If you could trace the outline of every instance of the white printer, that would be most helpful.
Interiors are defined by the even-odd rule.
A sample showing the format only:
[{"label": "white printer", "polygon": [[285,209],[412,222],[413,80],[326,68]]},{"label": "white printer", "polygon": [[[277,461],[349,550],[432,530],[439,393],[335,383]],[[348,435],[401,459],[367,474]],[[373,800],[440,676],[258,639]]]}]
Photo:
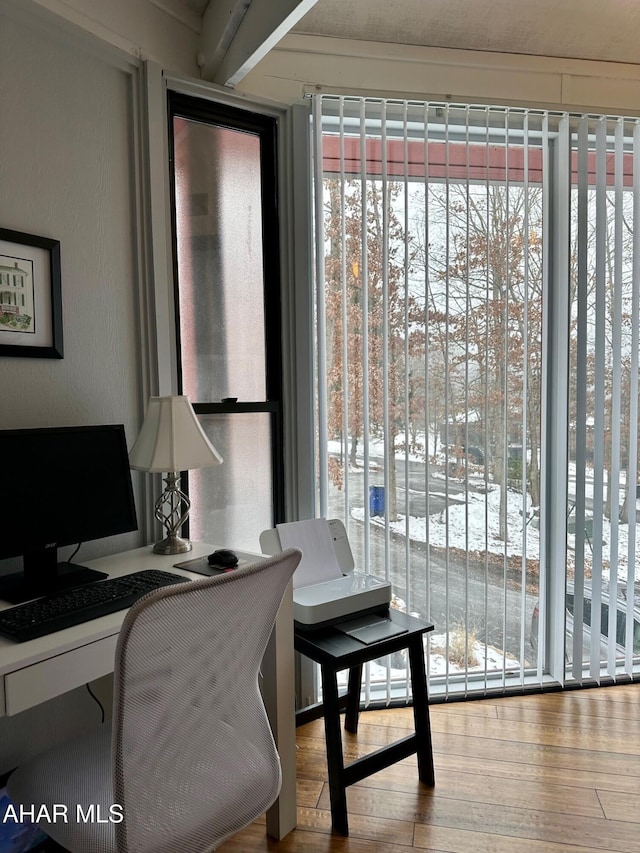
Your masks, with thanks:
[{"label": "white printer", "polygon": [[304,555],[293,577],[294,620],[298,628],[308,630],[317,629],[340,620],[368,613],[387,612],[391,599],[391,586],[389,582],[354,570],[354,561],[344,524],[338,519],[329,520],[323,518],[282,524],[273,529],[265,530],[260,536],[260,543],[263,554],[273,555],[289,547],[299,547]]}]

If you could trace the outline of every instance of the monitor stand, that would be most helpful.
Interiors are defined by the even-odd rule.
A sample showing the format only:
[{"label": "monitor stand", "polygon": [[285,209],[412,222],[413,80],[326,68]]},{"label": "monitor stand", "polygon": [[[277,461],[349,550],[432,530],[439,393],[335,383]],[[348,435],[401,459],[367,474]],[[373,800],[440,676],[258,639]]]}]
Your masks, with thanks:
[{"label": "monitor stand", "polygon": [[47,548],[31,552],[23,556],[23,571],[0,577],[0,599],[15,604],[75,587],[85,585],[109,577],[106,573],[68,562],[57,562],[57,548]]}]

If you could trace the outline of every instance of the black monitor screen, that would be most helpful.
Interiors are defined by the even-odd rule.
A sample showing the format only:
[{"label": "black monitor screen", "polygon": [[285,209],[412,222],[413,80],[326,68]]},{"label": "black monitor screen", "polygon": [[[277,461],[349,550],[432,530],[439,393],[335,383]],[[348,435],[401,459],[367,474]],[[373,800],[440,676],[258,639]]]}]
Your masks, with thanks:
[{"label": "black monitor screen", "polygon": [[[0,431],[0,446],[5,502],[5,523],[0,541],[0,559],[23,555],[25,574],[32,588],[25,592],[42,594],[60,585],[59,575],[70,570],[68,565],[57,566],[56,547],[72,545],[138,529],[124,429],[123,425],[107,425],[14,430]],[[26,594],[4,595],[0,580],[0,596],[20,601]]]}]

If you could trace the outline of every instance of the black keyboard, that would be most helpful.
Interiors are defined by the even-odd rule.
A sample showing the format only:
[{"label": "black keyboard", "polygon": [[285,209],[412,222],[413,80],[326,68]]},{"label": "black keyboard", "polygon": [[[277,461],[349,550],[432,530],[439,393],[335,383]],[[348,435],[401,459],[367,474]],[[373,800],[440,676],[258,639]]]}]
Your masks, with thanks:
[{"label": "black keyboard", "polygon": [[184,582],[189,579],[159,570],[144,570],[138,572],[85,585],[50,595],[0,612],[0,633],[19,643],[46,635],[129,607],[146,593],[167,585]]}]

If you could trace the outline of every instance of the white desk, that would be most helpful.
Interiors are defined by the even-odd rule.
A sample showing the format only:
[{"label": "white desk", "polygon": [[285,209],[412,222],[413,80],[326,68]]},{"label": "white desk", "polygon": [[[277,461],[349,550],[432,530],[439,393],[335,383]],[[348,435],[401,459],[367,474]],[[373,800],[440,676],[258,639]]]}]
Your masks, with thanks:
[{"label": "white desk", "polygon": [[[126,611],[121,611],[28,642],[15,643],[0,637],[0,716],[11,716],[112,672],[117,638]],[[280,797],[267,814],[267,833],[279,840],[295,827],[296,819],[295,762],[295,722],[293,624],[292,599],[290,589],[284,598],[263,662],[263,695],[281,759],[283,782]],[[115,576],[151,568],[169,570],[196,579],[203,576],[172,568],[173,564],[209,554],[216,546],[194,542],[193,550],[187,554],[175,556],[162,556],[153,554],[150,546],[80,563]],[[239,557],[251,561],[265,559],[262,555],[237,552]]]}]

